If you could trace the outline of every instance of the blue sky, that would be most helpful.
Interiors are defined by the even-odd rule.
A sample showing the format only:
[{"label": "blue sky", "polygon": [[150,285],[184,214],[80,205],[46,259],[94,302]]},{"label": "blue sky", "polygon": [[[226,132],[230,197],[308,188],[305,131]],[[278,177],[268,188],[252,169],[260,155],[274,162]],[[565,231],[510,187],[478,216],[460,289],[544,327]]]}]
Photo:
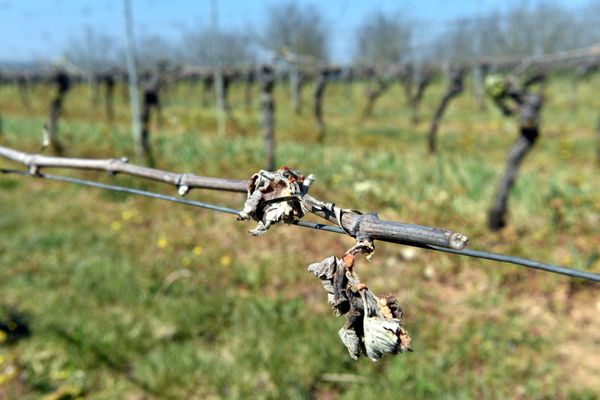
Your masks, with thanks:
[{"label": "blue sky", "polygon": [[[123,33],[122,0],[0,0],[0,61],[25,61],[56,58],[66,46],[70,38],[81,35],[86,26],[113,36],[117,40],[124,41]],[[508,0],[418,0],[400,1],[384,0],[380,1],[362,0],[323,0],[319,1],[297,0],[298,3],[312,3],[321,10],[329,24],[333,37],[331,49],[333,61],[343,61],[349,58],[355,31],[363,16],[377,10],[390,13],[399,12],[407,15],[429,32],[440,28],[458,18],[472,16],[492,10],[505,10],[516,1]],[[210,0],[132,0],[136,33],[138,37],[158,34],[170,39],[180,38],[182,29],[210,25]],[[222,29],[259,30],[270,5],[277,4],[276,0],[215,0],[218,5],[220,25]],[[574,7],[585,4],[587,0],[564,0],[554,2]]]}]

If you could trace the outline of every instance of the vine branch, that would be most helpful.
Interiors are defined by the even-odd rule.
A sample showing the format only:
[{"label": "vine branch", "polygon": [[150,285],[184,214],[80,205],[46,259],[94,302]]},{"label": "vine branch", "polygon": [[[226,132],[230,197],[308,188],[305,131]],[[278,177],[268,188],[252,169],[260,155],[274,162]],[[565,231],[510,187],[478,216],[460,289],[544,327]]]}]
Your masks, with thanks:
[{"label": "vine branch", "polygon": [[[338,225],[349,235],[356,238],[366,238],[396,243],[424,246],[430,245],[459,250],[464,248],[468,242],[468,238],[463,234],[444,229],[403,223],[392,221],[380,220],[375,213],[364,214],[360,212],[346,210],[331,203],[323,202],[305,193],[300,198],[303,209],[332,223]],[[192,188],[244,193],[248,192],[249,182],[245,180],[238,180],[208,177],[191,174],[181,174],[127,163],[127,159],[89,159],[46,156],[26,153],[6,147],[0,146],[0,157],[19,163],[27,167],[32,175],[38,174],[41,168],[58,168],[106,171],[112,174],[120,173],[166,183],[176,186],[179,194],[183,196]]]}]

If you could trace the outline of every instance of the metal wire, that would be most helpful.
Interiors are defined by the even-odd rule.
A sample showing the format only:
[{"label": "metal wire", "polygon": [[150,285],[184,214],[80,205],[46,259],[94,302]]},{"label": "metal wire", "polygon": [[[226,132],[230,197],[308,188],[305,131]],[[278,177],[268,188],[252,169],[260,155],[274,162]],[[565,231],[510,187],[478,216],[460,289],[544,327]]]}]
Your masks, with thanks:
[{"label": "metal wire", "polygon": [[[238,215],[238,210],[231,208],[193,200],[189,200],[167,195],[126,187],[106,184],[94,181],[86,180],[63,176],[38,173],[33,175],[27,171],[6,169],[0,169],[2,174],[14,174],[22,176],[29,176],[108,190],[133,194],[167,201],[234,215]],[[476,250],[458,250],[430,245],[417,245],[413,243],[403,243],[411,246],[470,257],[479,258],[508,263],[525,267],[587,280],[600,283],[600,274],[540,262],[523,258]],[[340,227],[302,221],[298,221],[294,224],[302,227],[347,235]]]}]

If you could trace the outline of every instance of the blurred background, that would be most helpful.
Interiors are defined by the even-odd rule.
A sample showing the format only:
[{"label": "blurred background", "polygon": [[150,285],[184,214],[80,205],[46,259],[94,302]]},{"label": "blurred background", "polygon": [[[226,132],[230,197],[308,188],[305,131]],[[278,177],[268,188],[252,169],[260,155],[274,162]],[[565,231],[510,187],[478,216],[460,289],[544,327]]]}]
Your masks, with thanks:
[{"label": "blurred background", "polygon": [[[600,272],[600,4],[597,0],[549,1],[283,1],[31,0],[0,0],[0,145],[30,153],[87,158],[129,157],[130,162],[170,171],[244,180],[259,170],[286,165],[317,177],[310,191],[317,198],[362,211],[377,211],[382,219],[447,228],[470,236],[470,247]],[[598,399],[600,392],[600,295],[597,284],[499,263],[379,242],[371,263],[359,257],[356,271],[373,292],[397,296],[415,352],[386,357],[375,364],[365,357],[353,362],[337,335],[346,318],[335,316],[320,282],[307,272],[308,265],[333,255],[340,257],[355,243],[351,238],[280,225],[258,238],[247,233],[254,223],[238,222],[231,216],[136,196],[0,174],[0,399],[146,398],[527,398]],[[132,177],[80,171],[59,171],[67,175],[176,195],[172,187]],[[242,209],[245,195],[195,190],[187,197]],[[15,164],[0,158],[0,168],[15,168]]]}]

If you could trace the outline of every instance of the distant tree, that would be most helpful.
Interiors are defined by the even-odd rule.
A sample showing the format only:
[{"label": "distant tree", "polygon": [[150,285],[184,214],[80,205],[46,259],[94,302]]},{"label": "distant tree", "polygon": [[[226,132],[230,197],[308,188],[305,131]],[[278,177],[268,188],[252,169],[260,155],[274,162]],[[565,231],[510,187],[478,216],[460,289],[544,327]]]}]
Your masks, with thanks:
[{"label": "distant tree", "polygon": [[472,20],[465,19],[454,24],[448,26],[440,36],[435,43],[435,53],[438,61],[443,61],[462,62],[477,55],[477,38],[472,37],[476,30],[475,25]]},{"label": "distant tree", "polygon": [[278,4],[268,9],[264,30],[260,36],[259,41],[272,51],[279,51],[286,48],[295,54],[303,56],[309,56],[321,61],[327,61],[329,57],[329,31],[326,21],[318,9],[311,5],[301,6],[292,1]]},{"label": "distant tree", "polygon": [[411,42],[413,34],[413,27],[408,21],[397,15],[389,14],[378,12],[366,17],[359,27],[357,31],[355,53],[355,59],[360,63],[381,65],[396,64],[406,60],[411,50]]},{"label": "distant tree", "polygon": [[99,89],[98,84],[102,74],[117,66],[123,58],[119,58],[124,51],[118,47],[115,40],[110,36],[96,31],[90,27],[85,27],[83,35],[74,37],[69,40],[63,53],[63,57],[73,66],[85,75],[91,91],[91,99],[93,108],[97,105],[99,97]]},{"label": "distant tree", "polygon": [[147,70],[155,68],[155,66],[162,62],[167,61],[171,64],[178,64],[182,58],[182,51],[178,44],[159,35],[148,35],[142,37],[139,39],[136,47],[137,51],[138,66],[142,70]]},{"label": "distant tree", "polygon": [[103,33],[99,33],[90,27],[85,27],[83,35],[79,36],[73,37],[67,42],[63,55],[68,61],[79,69],[87,73],[96,73],[105,71],[121,63],[120,57],[123,51],[118,47],[114,38]]},{"label": "distant tree", "polygon": [[589,13],[584,9],[575,11],[561,5],[545,2],[530,3],[526,2],[517,3],[504,13],[493,11],[477,17],[451,21],[434,40],[434,59],[448,61],[459,62],[465,59],[480,56],[533,56],[592,45],[600,40],[600,30],[597,19],[597,6],[600,6],[600,1],[589,4]]},{"label": "distant tree", "polygon": [[[230,68],[246,67],[252,65],[256,62],[256,53],[251,36],[235,31],[219,32],[220,40],[220,54],[223,66]],[[197,30],[188,30],[183,33],[183,47],[186,51],[182,53],[182,57],[185,61],[197,66],[206,67],[211,67],[213,55],[212,50],[213,42],[212,38],[213,32],[208,29],[201,29]]]},{"label": "distant tree", "polygon": [[256,58],[254,45],[250,36],[236,31],[220,31],[217,38],[216,33],[210,29],[186,30],[183,36],[183,45],[186,50],[184,54],[184,60],[193,65],[212,69],[202,73],[203,91],[202,102],[203,106],[207,107],[210,91],[214,89],[217,96],[218,108],[223,107],[218,113],[224,113],[229,111],[227,107],[227,98],[228,88],[234,77],[232,71],[248,67],[255,64]]}]

